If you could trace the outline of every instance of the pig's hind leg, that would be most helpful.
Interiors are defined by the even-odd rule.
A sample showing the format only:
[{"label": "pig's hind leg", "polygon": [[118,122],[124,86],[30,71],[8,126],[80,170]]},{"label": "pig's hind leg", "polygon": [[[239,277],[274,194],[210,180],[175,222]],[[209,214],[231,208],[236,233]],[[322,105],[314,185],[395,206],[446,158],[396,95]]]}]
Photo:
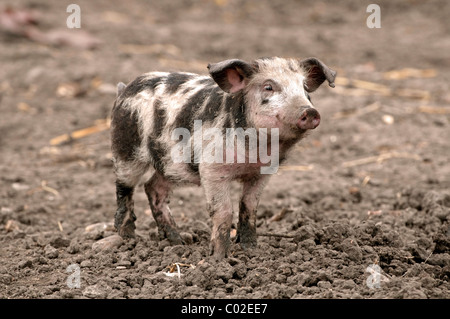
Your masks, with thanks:
[{"label": "pig's hind leg", "polygon": [[134,213],[134,202],[132,198],[134,190],[134,186],[128,186],[118,180],[116,182],[116,191],[117,205],[118,207],[115,216],[115,222],[114,224],[120,236],[124,238],[131,238],[135,237],[135,226],[134,221],[136,220],[136,216]]},{"label": "pig's hind leg", "polygon": [[173,246],[174,245],[183,244],[183,241],[178,232],[177,227],[168,205],[169,199],[169,195],[171,191],[171,183],[160,173],[157,170],[154,174],[144,185],[146,194],[148,198],[152,214],[157,224],[160,238],[167,238]]},{"label": "pig's hind leg", "polygon": [[139,181],[141,176],[144,174],[149,165],[137,164],[135,162],[118,160],[114,158],[114,162],[116,178],[116,190],[117,210],[115,214],[115,220],[114,225],[120,236],[124,238],[135,238],[135,224],[136,216],[134,212],[134,206],[133,195],[135,187]]}]

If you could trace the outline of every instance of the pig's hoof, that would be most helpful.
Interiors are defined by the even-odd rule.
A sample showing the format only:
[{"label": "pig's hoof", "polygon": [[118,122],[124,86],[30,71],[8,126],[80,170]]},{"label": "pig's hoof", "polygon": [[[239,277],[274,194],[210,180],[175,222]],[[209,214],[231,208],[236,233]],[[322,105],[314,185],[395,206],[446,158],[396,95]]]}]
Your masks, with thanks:
[{"label": "pig's hoof", "polygon": [[239,243],[242,248],[244,249],[248,249],[255,248],[257,245],[256,232],[252,231],[238,231],[238,234],[236,238],[236,243]]},{"label": "pig's hoof", "polygon": [[219,261],[223,259],[227,256],[226,252],[222,250],[218,251],[214,251],[214,249],[213,248],[210,252],[210,256],[211,255],[213,260]]},{"label": "pig's hoof", "polygon": [[125,239],[128,238],[135,238],[135,229],[136,227],[134,221],[136,220],[136,216],[132,212],[127,214],[119,214],[120,212],[119,210],[116,214],[115,221],[115,228],[117,229],[118,233],[121,237]]},{"label": "pig's hoof", "polygon": [[214,245],[212,242],[210,245],[210,257],[211,255],[213,260],[219,261],[225,258],[228,254],[228,245]]},{"label": "pig's hoof", "polygon": [[177,245],[184,245],[185,243],[180,235],[177,230],[172,227],[164,227],[166,228],[159,231],[159,235],[160,239],[164,239],[167,238],[172,246]]},{"label": "pig's hoof", "polygon": [[256,240],[254,241],[242,242],[241,240],[240,245],[244,250],[255,248],[256,248],[257,244]]},{"label": "pig's hoof", "polygon": [[123,225],[120,227],[118,232],[121,237],[125,239],[130,238],[135,238],[135,227],[134,223],[130,224]]},{"label": "pig's hoof", "polygon": [[168,239],[171,245],[184,245],[185,243],[181,237],[178,233],[173,234],[173,233],[167,236]]}]

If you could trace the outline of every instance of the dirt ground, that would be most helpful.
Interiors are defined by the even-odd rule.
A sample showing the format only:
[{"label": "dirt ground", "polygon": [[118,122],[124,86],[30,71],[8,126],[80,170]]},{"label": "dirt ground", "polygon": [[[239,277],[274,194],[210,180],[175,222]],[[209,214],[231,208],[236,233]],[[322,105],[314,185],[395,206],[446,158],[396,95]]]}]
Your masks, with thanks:
[{"label": "dirt ground", "polygon": [[[3,22],[7,7],[34,12],[40,34],[61,33],[47,41],[0,26],[0,298],[384,298],[450,298],[450,58],[450,1],[286,1],[282,0],[118,1],[75,1],[81,7],[81,29],[66,28],[67,7],[72,1],[2,1]],[[257,216],[258,248],[247,251],[232,243],[231,256],[216,264],[208,255],[211,226],[202,189],[193,185],[175,190],[171,200],[172,213],[188,245],[174,247],[159,239],[142,186],[135,193],[137,240],[109,242],[111,249],[103,249],[102,240],[117,239],[111,227],[116,207],[114,179],[107,122],[115,96],[116,82],[129,82],[142,73],[154,70],[206,73],[206,64],[234,57],[249,60],[264,56],[317,57],[339,72],[335,90],[324,85],[311,97],[322,118],[321,125],[299,144],[265,189]],[[373,2],[381,7],[381,28],[368,28],[366,7]],[[236,183],[233,194],[236,226],[240,186]],[[69,140],[57,137],[79,131]]]}]

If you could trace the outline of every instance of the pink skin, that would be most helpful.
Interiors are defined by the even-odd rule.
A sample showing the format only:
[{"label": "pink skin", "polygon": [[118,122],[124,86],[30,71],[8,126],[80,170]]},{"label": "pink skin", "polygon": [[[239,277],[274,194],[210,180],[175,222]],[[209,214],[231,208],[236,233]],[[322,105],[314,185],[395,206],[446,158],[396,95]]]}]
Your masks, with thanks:
[{"label": "pink skin", "polygon": [[245,81],[242,80],[240,74],[234,69],[230,69],[226,70],[227,77],[229,82],[232,86],[230,90],[230,93],[234,93],[240,91],[238,90],[244,89],[245,85]]},{"label": "pink skin", "polygon": [[315,129],[320,123],[320,115],[315,109],[309,108],[302,112],[302,113],[298,121],[297,122],[297,127],[304,130],[313,129]]}]

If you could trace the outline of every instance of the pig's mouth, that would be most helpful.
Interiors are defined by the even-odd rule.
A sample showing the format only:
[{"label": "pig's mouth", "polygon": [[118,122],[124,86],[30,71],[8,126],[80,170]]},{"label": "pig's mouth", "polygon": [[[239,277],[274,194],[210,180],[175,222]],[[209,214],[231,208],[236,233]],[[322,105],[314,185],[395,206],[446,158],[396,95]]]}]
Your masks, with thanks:
[{"label": "pig's mouth", "polygon": [[306,108],[301,114],[296,124],[298,128],[302,130],[306,130],[315,129],[320,123],[320,115],[318,111],[316,109],[312,108]]}]

